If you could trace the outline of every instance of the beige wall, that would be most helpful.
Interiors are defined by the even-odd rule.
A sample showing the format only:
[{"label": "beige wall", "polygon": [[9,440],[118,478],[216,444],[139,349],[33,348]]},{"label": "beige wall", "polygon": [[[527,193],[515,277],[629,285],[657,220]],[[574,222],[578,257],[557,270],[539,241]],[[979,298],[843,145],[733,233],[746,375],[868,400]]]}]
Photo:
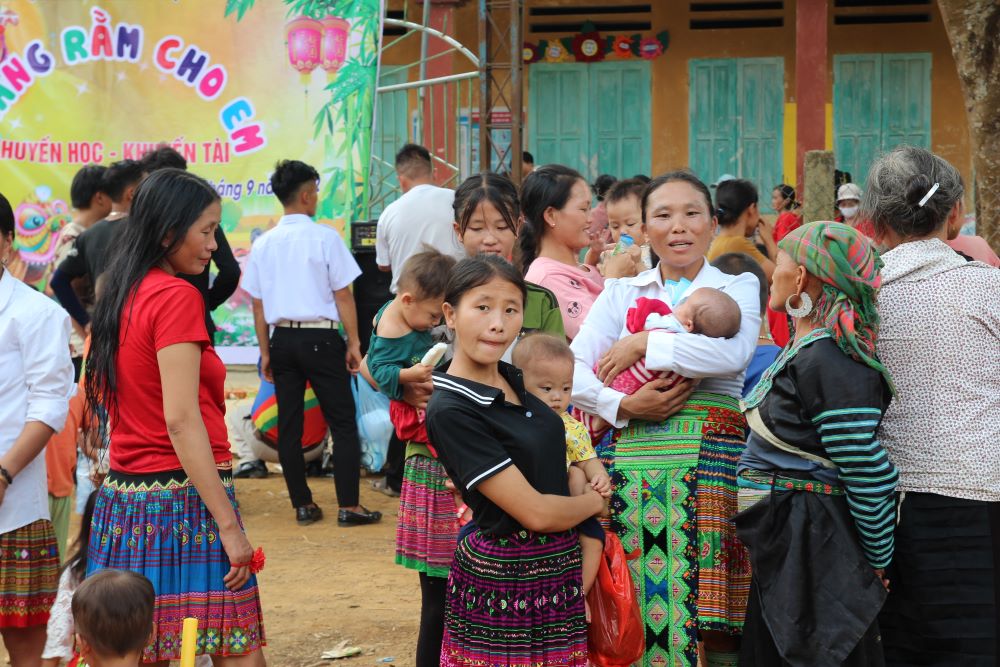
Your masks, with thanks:
[{"label": "beige wall", "polygon": [[[670,34],[670,45],[662,56],[652,62],[651,121],[651,152],[653,173],[688,164],[688,60],[699,58],[783,57],[784,62],[786,102],[795,102],[795,2],[786,2],[784,10],[767,14],[784,16],[784,27],[722,30],[689,30],[689,3],[676,0],[648,0],[652,6],[653,34],[666,28]],[[834,8],[831,0],[829,15],[828,75],[829,85],[827,101],[833,103],[833,55],[854,53],[927,52],[932,53],[932,149],[957,166],[971,183],[971,156],[967,123],[960,85],[945,30],[935,3],[927,7],[932,14],[931,22],[888,25],[834,25]],[[478,17],[476,0],[471,0],[453,10],[454,27],[448,31],[478,55]],[[386,55],[385,63],[415,62],[419,54],[419,40],[411,37]],[[609,5],[615,0],[526,0],[526,6]],[[850,9],[852,14],[906,12],[913,8]],[[528,104],[531,66],[526,66],[524,105]],[[467,69],[466,61],[459,55],[451,59],[456,68]],[[404,0],[389,0],[389,9],[402,9]],[[409,12],[419,12],[421,4],[409,0]],[[733,17],[750,16],[754,13],[733,13]],[[416,105],[416,93],[411,93],[411,104]],[[414,67],[410,78],[417,78]],[[526,127],[526,136],[530,136],[531,128]],[[539,36],[527,35],[532,40]]]}]

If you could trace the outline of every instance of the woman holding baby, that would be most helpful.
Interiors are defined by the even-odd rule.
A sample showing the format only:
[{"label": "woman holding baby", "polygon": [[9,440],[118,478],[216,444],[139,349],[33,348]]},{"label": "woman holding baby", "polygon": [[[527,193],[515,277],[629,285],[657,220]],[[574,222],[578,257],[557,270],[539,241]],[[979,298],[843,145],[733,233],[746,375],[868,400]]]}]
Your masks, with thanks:
[{"label": "woman holding baby", "polygon": [[[616,490],[611,502],[611,527],[622,539],[626,551],[639,549],[642,555],[631,563],[644,622],[647,649],[640,664],[697,665],[698,641],[703,641],[709,665],[734,665],[751,582],[747,550],[737,541],[732,519],[737,510],[736,466],[744,446],[746,424],[739,408],[744,372],[753,355],[760,325],[758,280],[748,273],[733,277],[712,267],[704,257],[717,227],[709,189],[690,172],[672,172],[650,182],[641,199],[643,229],[659,264],[637,276],[607,283],[572,343],[576,359],[573,405],[599,418],[610,426],[596,448],[608,467]],[[739,323],[726,331],[715,318],[705,318],[708,306],[677,308],[702,287],[724,292],[739,309]],[[617,376],[643,366],[648,381],[626,391]],[[675,314],[675,326],[662,324],[664,315]],[[686,388],[678,401],[677,391],[663,392],[672,385]],[[651,317],[635,317],[651,307]]]}]

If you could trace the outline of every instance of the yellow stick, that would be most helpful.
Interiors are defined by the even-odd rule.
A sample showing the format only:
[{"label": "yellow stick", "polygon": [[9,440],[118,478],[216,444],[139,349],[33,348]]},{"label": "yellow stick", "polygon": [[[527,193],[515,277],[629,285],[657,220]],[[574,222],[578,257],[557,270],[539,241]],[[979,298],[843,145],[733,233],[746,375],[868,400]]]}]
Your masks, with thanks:
[{"label": "yellow stick", "polygon": [[183,624],[180,663],[180,667],[194,667],[197,647],[197,638],[198,620],[195,618],[184,618]]}]

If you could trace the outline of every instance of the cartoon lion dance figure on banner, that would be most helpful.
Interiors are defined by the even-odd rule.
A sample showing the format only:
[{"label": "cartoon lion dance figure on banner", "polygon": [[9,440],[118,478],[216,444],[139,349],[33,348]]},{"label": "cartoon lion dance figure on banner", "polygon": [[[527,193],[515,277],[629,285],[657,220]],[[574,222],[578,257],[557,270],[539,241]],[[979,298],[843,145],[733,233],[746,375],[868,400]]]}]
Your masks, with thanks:
[{"label": "cartoon lion dance figure on banner", "polygon": [[23,201],[15,210],[15,246],[25,266],[24,282],[41,288],[53,269],[52,264],[62,229],[71,221],[69,206],[63,200],[43,201]]}]

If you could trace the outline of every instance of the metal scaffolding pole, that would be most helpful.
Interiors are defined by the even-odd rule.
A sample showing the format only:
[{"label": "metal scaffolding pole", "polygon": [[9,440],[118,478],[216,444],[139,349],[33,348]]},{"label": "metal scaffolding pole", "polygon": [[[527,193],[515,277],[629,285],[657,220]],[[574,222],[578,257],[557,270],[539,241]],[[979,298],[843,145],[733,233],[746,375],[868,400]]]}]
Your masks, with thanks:
[{"label": "metal scaffolding pole", "polygon": [[[523,71],[522,46],[523,0],[479,0],[479,56],[480,90],[479,110],[480,170],[486,172],[491,170],[495,159],[499,171],[507,171],[515,183],[520,183],[522,172],[522,97],[523,93],[522,76]],[[505,145],[495,140],[494,130],[510,130],[510,144]],[[508,118],[493,112],[504,107],[509,111]]]}]

